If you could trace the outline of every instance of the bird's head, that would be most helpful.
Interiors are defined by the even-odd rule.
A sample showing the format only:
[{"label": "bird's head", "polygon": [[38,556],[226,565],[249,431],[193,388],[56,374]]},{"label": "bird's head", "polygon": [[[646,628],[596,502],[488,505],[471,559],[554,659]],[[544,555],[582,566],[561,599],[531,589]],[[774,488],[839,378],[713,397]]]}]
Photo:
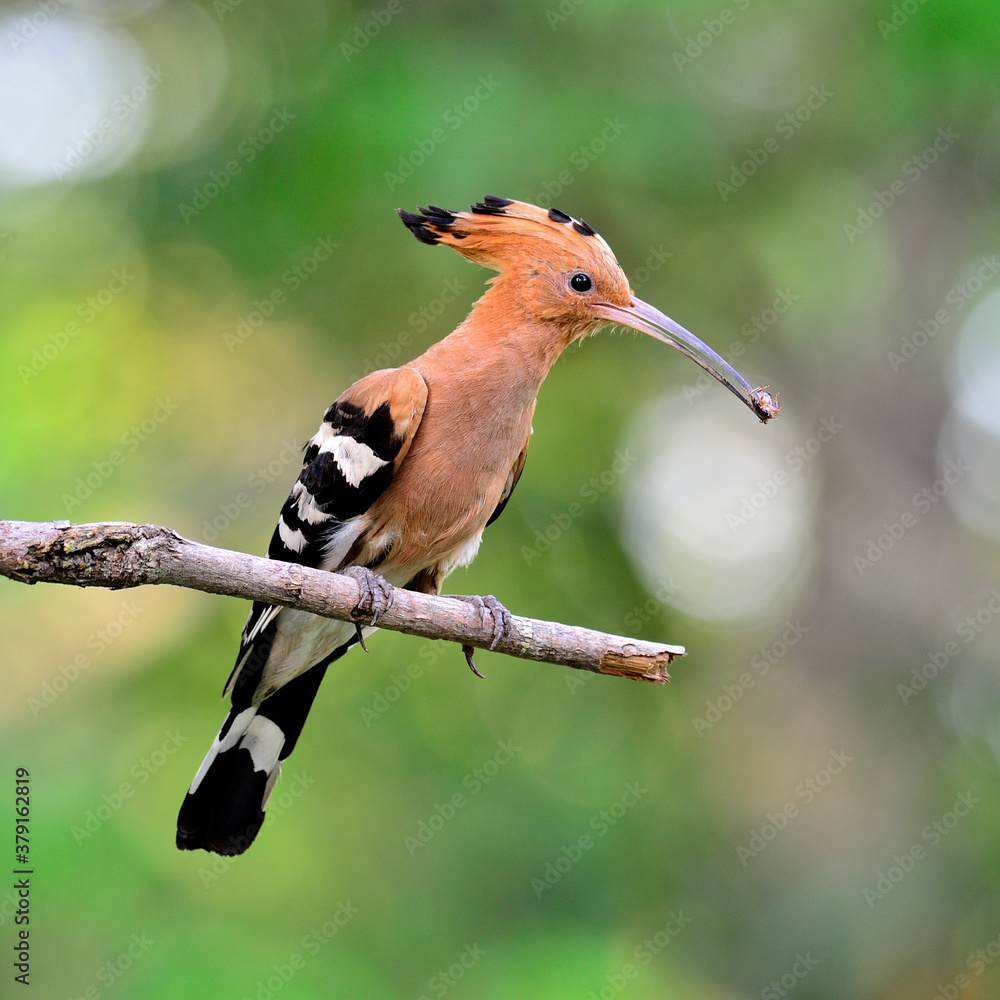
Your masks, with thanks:
[{"label": "bird's head", "polygon": [[568,342],[593,333],[610,322],[654,336],[688,356],[740,398],[764,422],[777,414],[779,405],[764,388],[753,388],[726,360],[673,320],[635,296],[610,247],[589,224],[558,211],[488,195],[465,212],[453,212],[434,206],[418,209],[418,214],[399,209],[400,218],[420,241],[430,244],[445,243],[467,258],[495,270],[508,290],[517,289],[516,300],[533,321],[552,324]]}]

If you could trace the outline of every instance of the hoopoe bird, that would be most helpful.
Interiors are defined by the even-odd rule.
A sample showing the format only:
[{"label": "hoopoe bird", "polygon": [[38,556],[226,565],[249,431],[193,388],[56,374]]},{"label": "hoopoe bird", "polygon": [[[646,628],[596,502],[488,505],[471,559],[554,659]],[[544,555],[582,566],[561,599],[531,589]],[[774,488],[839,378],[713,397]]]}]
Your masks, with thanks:
[{"label": "hoopoe bird", "polygon": [[[374,626],[391,600],[391,585],[437,595],[450,571],[474,560],[485,528],[502,513],[524,469],[537,393],[552,365],[568,346],[611,322],[651,335],[691,358],[727,387],[765,422],[779,410],[766,387],[754,389],[730,364],[678,324],[633,295],[628,281],[607,243],[584,221],[522,202],[489,196],[463,213],[432,206],[398,213],[404,224],[422,244],[446,244],[470,260],[498,272],[466,318],[450,335],[404,366],[372,372],[352,385],[327,409],[317,434],[306,444],[302,469],[280,513],[267,557],[354,576],[362,594],[356,611]],[[254,602],[244,627],[235,665],[223,692],[231,698],[230,712],[191,784],[178,817],[177,847],[234,855],[247,850],[263,823],[266,804],[285,760],[293,751],[326,669],[371,630],[352,623],[323,618],[302,611]],[[471,597],[498,642],[509,622],[507,610],[492,597]],[[464,648],[473,671],[472,648]]]}]

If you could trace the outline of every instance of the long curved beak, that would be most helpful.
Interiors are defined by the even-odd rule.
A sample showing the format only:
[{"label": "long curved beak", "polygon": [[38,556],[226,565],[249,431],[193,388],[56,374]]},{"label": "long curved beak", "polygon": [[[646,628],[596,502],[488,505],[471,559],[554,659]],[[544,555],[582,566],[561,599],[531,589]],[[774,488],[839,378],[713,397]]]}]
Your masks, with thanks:
[{"label": "long curved beak", "polygon": [[694,335],[658,310],[632,295],[629,306],[621,306],[609,303],[598,303],[591,306],[592,311],[601,318],[647,334],[669,345],[688,357],[728,388],[764,422],[776,416],[780,408],[765,387],[752,388],[745,378],[723,358]]}]

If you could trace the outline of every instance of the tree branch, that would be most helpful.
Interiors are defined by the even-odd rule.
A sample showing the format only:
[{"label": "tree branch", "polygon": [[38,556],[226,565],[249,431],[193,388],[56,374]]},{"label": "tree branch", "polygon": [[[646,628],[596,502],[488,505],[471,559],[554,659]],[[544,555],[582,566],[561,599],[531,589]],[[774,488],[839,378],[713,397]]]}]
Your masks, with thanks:
[{"label": "tree branch", "polygon": [[[115,522],[75,525],[67,521],[45,522],[0,521],[0,575],[28,584],[43,582],[125,589],[146,584],[169,584],[211,593],[297,608],[326,617],[366,623],[368,618],[353,614],[360,598],[358,583],[350,577],[196,543],[160,526]],[[496,650],[520,658],[659,683],[669,680],[667,668],[675,656],[684,655],[685,648],[611,635],[580,627],[513,616],[513,629],[502,637]],[[393,605],[378,618],[381,628],[488,649],[492,640],[492,625],[482,623],[477,608],[463,601],[393,588]]]}]

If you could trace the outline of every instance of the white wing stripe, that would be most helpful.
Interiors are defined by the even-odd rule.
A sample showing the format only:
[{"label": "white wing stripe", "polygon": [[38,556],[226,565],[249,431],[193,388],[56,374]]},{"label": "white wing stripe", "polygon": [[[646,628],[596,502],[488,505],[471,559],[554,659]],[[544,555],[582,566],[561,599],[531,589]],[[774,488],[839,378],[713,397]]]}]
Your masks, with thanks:
[{"label": "white wing stripe", "polygon": [[319,450],[332,454],[346,481],[353,487],[358,487],[363,480],[389,463],[385,460],[379,458],[369,446],[347,435],[335,435],[325,441]]},{"label": "white wing stripe", "polygon": [[282,541],[288,549],[294,552],[302,552],[307,543],[304,535],[300,529],[291,530],[285,523],[283,519],[279,517],[278,526],[278,532]]},{"label": "white wing stripe", "polygon": [[329,520],[334,516],[321,511],[316,505],[310,493],[303,487],[301,483],[297,483],[295,489],[298,495],[297,509],[299,518],[306,523],[315,524]]}]

